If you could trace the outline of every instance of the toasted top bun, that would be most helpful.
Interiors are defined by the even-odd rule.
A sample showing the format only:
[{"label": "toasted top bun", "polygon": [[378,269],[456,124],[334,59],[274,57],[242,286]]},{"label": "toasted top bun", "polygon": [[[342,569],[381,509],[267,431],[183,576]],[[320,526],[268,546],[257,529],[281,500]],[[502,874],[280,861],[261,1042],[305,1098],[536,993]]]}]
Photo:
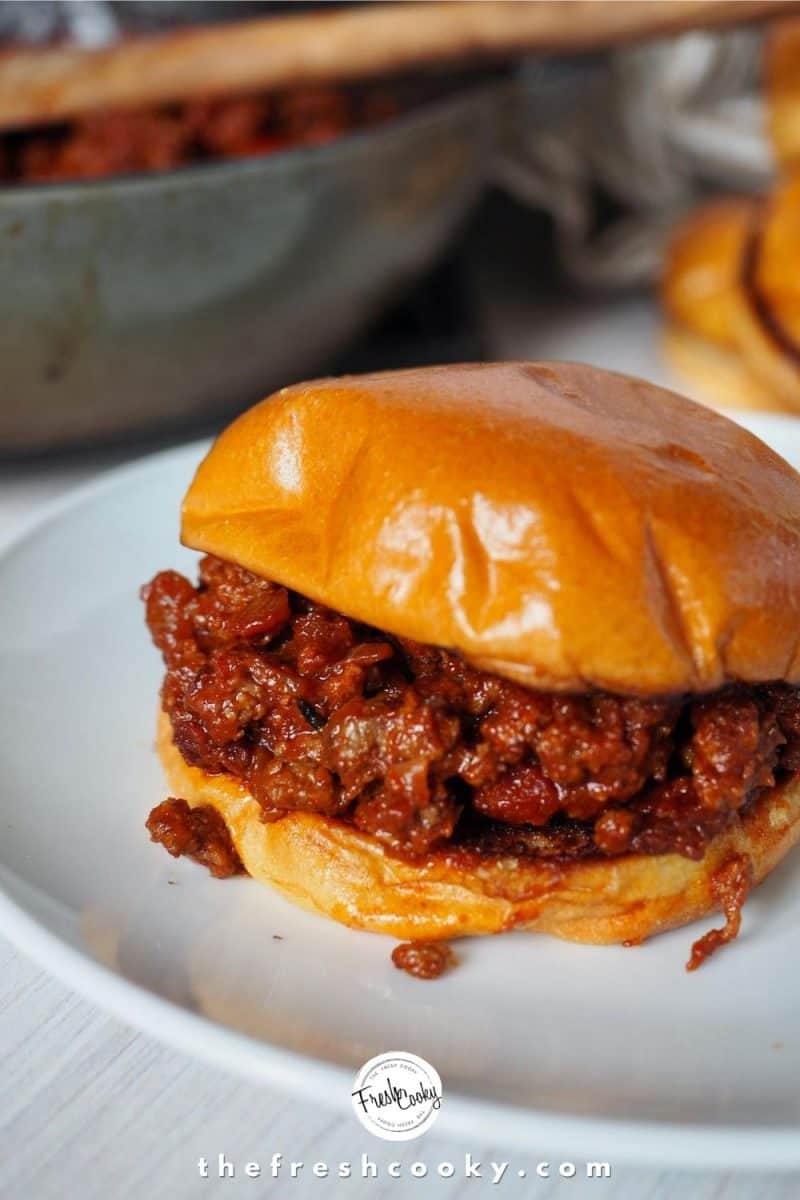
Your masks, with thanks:
[{"label": "toasted top bun", "polygon": [[458,650],[477,667],[541,688],[575,690],[597,687],[634,695],[710,690],[731,679],[800,681],[800,476],[752,435],[717,413],[642,381],[579,364],[510,363],[434,368],[317,381],[285,389],[242,415],[223,433],[199,468],[183,505],[182,539],[187,545],[228,559],[382,630]]}]

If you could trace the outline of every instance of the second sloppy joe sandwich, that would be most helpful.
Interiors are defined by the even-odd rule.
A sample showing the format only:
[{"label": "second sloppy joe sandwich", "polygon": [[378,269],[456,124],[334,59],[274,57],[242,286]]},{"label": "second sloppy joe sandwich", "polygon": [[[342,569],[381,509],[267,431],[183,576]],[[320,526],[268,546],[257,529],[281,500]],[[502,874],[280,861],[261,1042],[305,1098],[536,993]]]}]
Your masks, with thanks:
[{"label": "second sloppy joe sandwich", "polygon": [[148,625],[166,663],[158,738],[172,796],[150,814],[148,829],[173,854],[188,853],[222,876],[243,869],[303,905],[347,924],[400,937],[431,940],[524,927],[583,942],[637,941],[722,907],[727,924],[697,942],[690,966],[736,933],[743,899],[800,837],[800,477],[777,455],[730,420],[642,381],[576,364],[513,363],[425,369],[319,381],[286,389],[241,416],[223,433],[201,465],[183,503],[182,541],[203,553],[198,584],[168,570],[144,588]]}]

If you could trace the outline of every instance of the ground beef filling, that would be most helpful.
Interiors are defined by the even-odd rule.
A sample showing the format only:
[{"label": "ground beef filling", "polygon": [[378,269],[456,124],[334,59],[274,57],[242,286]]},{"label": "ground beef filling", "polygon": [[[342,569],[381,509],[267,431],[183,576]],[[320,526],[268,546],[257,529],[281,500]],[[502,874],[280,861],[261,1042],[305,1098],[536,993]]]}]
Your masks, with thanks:
[{"label": "ground beef filling", "polygon": [[170,797],[151,811],[146,824],[152,841],[163,845],[173,857],[187,856],[205,866],[214,877],[223,878],[242,873],[244,869],[222,816],[212,806],[198,806],[191,808],[185,800]]},{"label": "ground beef filling", "polygon": [[210,555],[201,561],[199,586],[173,571],[160,572],[143,590],[149,628],[167,666],[161,701],[172,722],[175,741],[186,761],[211,773],[228,773],[242,780],[259,803],[266,822],[297,809],[334,816],[379,839],[392,852],[416,858],[439,848],[564,859],[673,851],[693,859],[759,795],[800,767],[800,690],[781,683],[728,687],[701,698],[636,699],[600,692],[582,695],[536,692],[470,667],[457,654],[382,633]]},{"label": "ground beef filling", "polygon": [[456,965],[455,956],[448,943],[440,941],[429,941],[417,940],[397,945],[392,952],[391,959],[395,967],[416,978],[428,980],[436,979]]},{"label": "ground beef filling", "polygon": [[162,171],[200,162],[267,155],[293,147],[323,145],[355,129],[375,126],[447,90],[443,83],[427,82],[415,84],[372,84],[345,88],[320,86],[290,92],[230,97],[198,97],[184,102],[142,109],[102,111],[81,116],[69,123],[0,134],[0,179],[4,182],[47,183]]}]

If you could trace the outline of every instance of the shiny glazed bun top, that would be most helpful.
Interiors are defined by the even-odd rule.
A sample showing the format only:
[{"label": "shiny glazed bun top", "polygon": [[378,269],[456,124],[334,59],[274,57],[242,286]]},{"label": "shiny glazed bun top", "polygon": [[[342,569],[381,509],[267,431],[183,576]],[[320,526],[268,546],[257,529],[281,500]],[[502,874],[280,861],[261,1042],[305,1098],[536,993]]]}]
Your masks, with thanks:
[{"label": "shiny glazed bun top", "polygon": [[800,477],[779,456],[730,420],[652,384],[588,366],[568,363],[505,363],[420,369],[317,381],[285,389],[243,414],[222,434],[198,470],[183,505],[182,539],[189,546],[225,558],[384,631],[458,650],[477,667],[541,688],[651,694],[714,689],[728,680],[800,682]]}]

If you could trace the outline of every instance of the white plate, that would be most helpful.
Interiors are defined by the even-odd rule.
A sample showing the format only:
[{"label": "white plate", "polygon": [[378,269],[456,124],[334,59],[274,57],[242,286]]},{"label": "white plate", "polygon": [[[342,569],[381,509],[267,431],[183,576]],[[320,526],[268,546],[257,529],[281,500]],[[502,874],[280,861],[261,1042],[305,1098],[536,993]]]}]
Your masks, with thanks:
[{"label": "white plate", "polygon": [[[118,471],[61,503],[0,559],[0,886],[0,926],[22,948],[91,999],[176,1046],[255,1079],[264,1079],[345,1110],[355,1069],[381,1050],[406,1048],[433,1062],[443,1076],[446,1100],[438,1129],[504,1144],[575,1156],[690,1166],[800,1167],[800,855],[785,863],[747,904],[741,939],[693,976],[683,971],[690,943],[709,923],[668,934],[638,949],[582,947],[518,933],[460,945],[460,968],[436,983],[417,982],[391,967],[389,939],[353,932],[300,911],[245,878],[219,882],[188,861],[175,861],[149,842],[142,822],[165,792],[151,742],[161,666],[144,628],[137,587],[163,566],[192,570],[193,556],[177,547],[178,503],[202,448],[194,445]],[[800,465],[800,424],[774,417],[751,424],[787,457]]]}]

